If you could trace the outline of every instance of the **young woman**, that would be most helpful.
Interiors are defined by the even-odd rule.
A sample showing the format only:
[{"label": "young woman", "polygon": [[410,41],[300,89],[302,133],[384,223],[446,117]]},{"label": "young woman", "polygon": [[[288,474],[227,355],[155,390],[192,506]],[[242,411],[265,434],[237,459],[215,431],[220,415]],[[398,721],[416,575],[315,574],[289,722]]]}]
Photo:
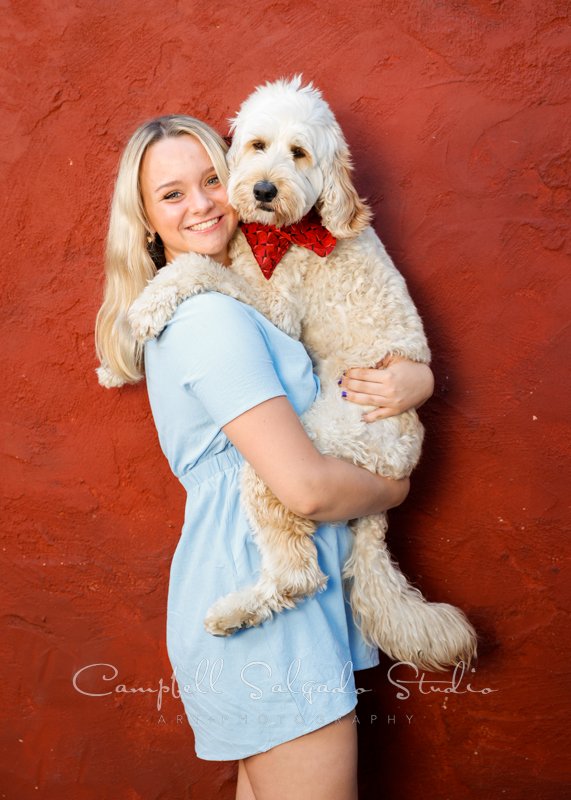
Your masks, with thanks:
[{"label": "young woman", "polygon": [[[101,381],[109,386],[138,381],[145,372],[148,393],[162,449],[188,494],[183,531],[171,564],[167,618],[167,646],[200,759],[239,760],[237,800],[278,800],[283,797],[341,800],[356,798],[356,731],[353,721],[356,693],[353,671],[378,664],[378,653],[363,642],[343,593],[340,572],[351,547],[351,534],[345,524],[322,524],[315,535],[321,569],[330,577],[326,590],[260,625],[223,638],[209,635],[202,626],[206,610],[220,596],[253,583],[259,557],[240,504],[240,467],[245,458],[284,504],[298,514],[325,523],[381,512],[404,501],[409,481],[392,481],[316,451],[298,419],[314,400],[318,389],[304,345],[287,337],[252,308],[215,292],[189,298],[177,307],[160,335],[139,352],[126,321],[127,309],[161,266],[189,250],[208,255],[231,269],[230,245],[239,220],[226,199],[226,144],[210,127],[189,117],[171,115],[143,124],[130,139],[121,160],[112,205],[107,248],[105,297],[97,321],[96,337]],[[349,370],[340,387],[350,401],[378,406],[368,420],[420,405],[432,392],[432,372],[424,366],[401,360],[377,370]]]}]

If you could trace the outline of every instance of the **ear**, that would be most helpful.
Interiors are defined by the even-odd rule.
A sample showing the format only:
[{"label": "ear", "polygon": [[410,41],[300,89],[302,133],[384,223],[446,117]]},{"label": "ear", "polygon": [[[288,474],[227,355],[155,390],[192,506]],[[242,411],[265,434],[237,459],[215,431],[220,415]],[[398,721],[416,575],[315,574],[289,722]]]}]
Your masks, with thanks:
[{"label": "ear", "polygon": [[356,236],[368,226],[372,218],[372,214],[368,206],[359,196],[354,186],[351,178],[352,166],[349,150],[339,127],[335,126],[333,133],[332,157],[327,165],[327,158],[324,163],[323,175],[324,183],[323,190],[316,205],[321,217],[323,225],[337,238],[351,238]]},{"label": "ear", "polygon": [[241,137],[235,132],[232,136],[230,145],[228,150],[226,154],[226,160],[228,167],[229,171],[235,169],[238,159],[241,146]]}]

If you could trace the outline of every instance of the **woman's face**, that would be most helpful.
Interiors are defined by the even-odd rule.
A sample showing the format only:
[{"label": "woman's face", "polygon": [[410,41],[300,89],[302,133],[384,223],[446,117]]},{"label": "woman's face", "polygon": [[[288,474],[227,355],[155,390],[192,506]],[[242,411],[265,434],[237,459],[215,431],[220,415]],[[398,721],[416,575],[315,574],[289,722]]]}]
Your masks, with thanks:
[{"label": "woman's face", "polygon": [[140,182],[143,202],[147,218],[153,230],[159,234],[163,242],[167,263],[179,255],[190,251],[209,256],[221,263],[229,265],[228,243],[236,229],[238,221],[237,213],[228,203],[226,190],[218,178],[209,156],[200,141],[191,135],[162,138],[148,148],[141,163]]}]

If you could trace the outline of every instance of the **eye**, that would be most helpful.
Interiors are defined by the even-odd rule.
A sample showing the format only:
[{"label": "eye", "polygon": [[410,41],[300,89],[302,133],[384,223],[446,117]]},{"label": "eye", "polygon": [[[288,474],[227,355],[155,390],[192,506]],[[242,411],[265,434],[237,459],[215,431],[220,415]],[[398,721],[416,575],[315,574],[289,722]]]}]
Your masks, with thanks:
[{"label": "eye", "polygon": [[300,147],[293,147],[291,150],[293,158],[296,159],[300,159],[306,157],[306,152]]},{"label": "eye", "polygon": [[260,151],[264,151],[266,146],[264,142],[259,140],[255,140],[252,144],[253,149],[256,150]]},{"label": "eye", "polygon": [[220,180],[217,175],[213,175],[208,178],[206,182],[208,186],[214,186],[219,184]]},{"label": "eye", "polygon": [[180,195],[181,197],[181,192],[177,190],[170,192],[164,196],[164,200],[178,199]]}]

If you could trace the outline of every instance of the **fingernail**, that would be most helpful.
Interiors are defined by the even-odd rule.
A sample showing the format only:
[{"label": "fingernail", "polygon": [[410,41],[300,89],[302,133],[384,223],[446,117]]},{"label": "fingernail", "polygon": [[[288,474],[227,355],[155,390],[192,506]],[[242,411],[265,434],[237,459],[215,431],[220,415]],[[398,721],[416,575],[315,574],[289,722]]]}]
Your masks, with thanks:
[{"label": "fingernail", "polygon": [[339,384],[337,385],[341,385],[342,383],[342,379],[339,379],[337,383]]},{"label": "fingernail", "polygon": [[344,399],[345,398],[347,397],[347,393],[346,391],[342,391],[341,395]]}]

